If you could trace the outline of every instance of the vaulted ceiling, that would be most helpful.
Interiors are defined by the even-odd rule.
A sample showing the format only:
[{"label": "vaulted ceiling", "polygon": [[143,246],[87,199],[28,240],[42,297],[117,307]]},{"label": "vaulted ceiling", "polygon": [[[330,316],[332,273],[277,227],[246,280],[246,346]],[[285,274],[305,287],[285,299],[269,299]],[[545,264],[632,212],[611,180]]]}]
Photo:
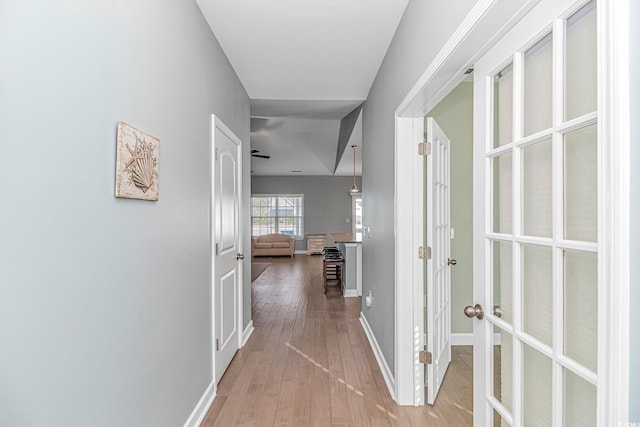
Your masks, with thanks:
[{"label": "vaulted ceiling", "polygon": [[[255,175],[288,175],[300,170],[307,175],[351,174],[353,170],[352,149],[338,148],[341,120],[365,100],[409,0],[196,0],[251,99],[252,119],[251,147],[272,157],[268,159],[255,158],[251,161]],[[360,117],[349,136],[349,145],[356,144],[362,149]]]}]

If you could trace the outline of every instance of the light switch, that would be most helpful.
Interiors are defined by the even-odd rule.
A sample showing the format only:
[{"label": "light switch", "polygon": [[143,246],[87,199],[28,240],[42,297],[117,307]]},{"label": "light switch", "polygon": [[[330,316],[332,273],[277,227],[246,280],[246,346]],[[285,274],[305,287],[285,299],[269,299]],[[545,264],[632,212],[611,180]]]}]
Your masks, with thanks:
[{"label": "light switch", "polygon": [[450,230],[450,239],[455,239],[455,231],[453,227],[451,227]]}]

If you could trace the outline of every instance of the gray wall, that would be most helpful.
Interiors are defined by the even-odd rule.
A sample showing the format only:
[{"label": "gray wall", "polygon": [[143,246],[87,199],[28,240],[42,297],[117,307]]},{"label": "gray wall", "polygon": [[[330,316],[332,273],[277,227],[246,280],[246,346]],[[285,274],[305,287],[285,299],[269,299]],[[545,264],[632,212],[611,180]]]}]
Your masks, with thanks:
[{"label": "gray wall", "polygon": [[640,257],[640,124],[637,119],[640,115],[640,83],[637,77],[640,73],[640,54],[635,46],[640,38],[640,2],[634,1],[629,3],[631,8],[630,19],[630,48],[631,107],[631,174],[631,210],[630,214],[631,224],[631,241],[630,266],[631,270],[630,321],[630,392],[629,401],[630,413],[629,420],[640,424],[640,313],[635,308],[640,307],[640,266],[638,262]]},{"label": "gray wall", "polygon": [[421,0],[411,0],[374,82],[364,107],[363,126],[363,223],[371,227],[372,237],[363,241],[363,296],[371,290],[375,299],[380,302],[368,308],[363,305],[362,309],[380,346],[389,368],[394,369],[394,224],[394,157],[395,111],[397,107],[474,4],[476,0],[461,0],[453,2],[442,0],[427,1]]},{"label": "gray wall", "polygon": [[457,259],[457,265],[451,268],[451,333],[473,333],[473,322],[463,314],[464,307],[470,304],[473,299],[473,148],[473,83],[465,82],[458,86],[434,108],[427,113],[427,117],[433,117],[450,139],[451,165],[450,175],[451,187],[451,211],[450,220],[455,232],[455,237],[451,242],[451,257]]},{"label": "gray wall", "polygon": [[347,147],[347,145],[353,133],[354,129],[362,110],[362,104],[361,104],[342,119],[340,125],[336,160],[334,170],[334,174],[337,169],[342,159],[344,153]]},{"label": "gray wall", "polygon": [[[184,423],[212,378],[209,232],[210,114],[215,113],[246,143],[244,156],[249,160],[249,99],[193,0],[90,1],[11,0],[0,3],[0,227],[0,426],[178,426]],[[114,198],[116,122],[122,120],[160,138],[159,202]]]},{"label": "gray wall", "polygon": [[[252,194],[304,194],[304,234],[350,233],[352,229],[352,222],[346,223],[347,218],[351,221],[351,208],[352,198],[349,192],[353,183],[353,177],[315,176],[252,176]],[[296,250],[306,250],[306,240],[296,240]],[[361,177],[356,177],[357,184],[361,189]]]}]

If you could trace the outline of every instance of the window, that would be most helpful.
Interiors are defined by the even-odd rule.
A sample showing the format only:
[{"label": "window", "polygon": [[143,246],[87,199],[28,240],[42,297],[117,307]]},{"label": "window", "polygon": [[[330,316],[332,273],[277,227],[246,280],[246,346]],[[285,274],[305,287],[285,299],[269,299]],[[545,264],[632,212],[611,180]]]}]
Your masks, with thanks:
[{"label": "window", "polygon": [[257,236],[275,233],[285,234],[290,236],[299,237],[303,237],[303,195],[287,194],[280,194],[278,195],[252,195],[252,235]]},{"label": "window", "polygon": [[352,232],[357,234],[362,233],[363,229],[362,218],[362,194],[352,195]]}]

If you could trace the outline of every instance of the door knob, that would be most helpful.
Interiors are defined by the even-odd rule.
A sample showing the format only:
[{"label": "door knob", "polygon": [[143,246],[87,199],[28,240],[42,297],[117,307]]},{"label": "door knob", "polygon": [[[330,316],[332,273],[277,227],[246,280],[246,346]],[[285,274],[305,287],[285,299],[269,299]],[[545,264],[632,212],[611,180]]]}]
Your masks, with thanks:
[{"label": "door knob", "polygon": [[238,253],[236,257],[237,260],[242,260],[244,259],[244,255],[242,253]]},{"label": "door knob", "polygon": [[448,265],[453,265],[453,266],[457,265],[457,260],[455,259],[450,259],[449,257],[448,261]]},{"label": "door knob", "polygon": [[484,316],[484,313],[481,305],[479,304],[474,305],[476,306],[469,306],[465,307],[464,312],[465,315],[470,318],[474,318],[475,317],[481,320]]},{"label": "door knob", "polygon": [[497,317],[501,318],[502,314],[502,311],[500,306],[497,305],[493,307],[493,314]]}]

